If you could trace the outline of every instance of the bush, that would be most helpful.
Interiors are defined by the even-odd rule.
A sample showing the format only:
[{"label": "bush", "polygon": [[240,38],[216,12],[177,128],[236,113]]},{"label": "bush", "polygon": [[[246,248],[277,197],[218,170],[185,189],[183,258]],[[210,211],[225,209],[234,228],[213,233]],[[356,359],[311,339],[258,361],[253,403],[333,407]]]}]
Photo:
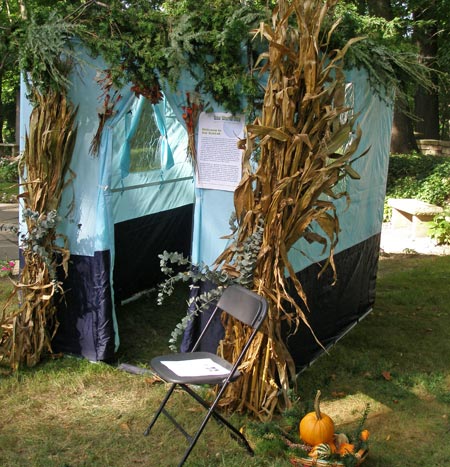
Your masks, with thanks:
[{"label": "bush", "polygon": [[417,194],[418,198],[440,206],[444,206],[450,203],[450,159],[447,158],[445,161],[435,166],[430,174],[421,183]]},{"label": "bush", "polygon": [[[388,172],[386,192],[386,199],[391,198],[413,198],[417,199],[444,207],[450,203],[450,158],[439,156],[426,156],[416,153],[410,154],[396,154],[390,156],[389,168]],[[385,204],[385,220],[390,219],[390,210]]]},{"label": "bush", "polygon": [[438,245],[446,245],[450,244],[450,208],[446,208],[448,209],[435,217],[430,226],[430,237],[434,239]]},{"label": "bush", "polygon": [[3,181],[11,183],[18,183],[18,163],[16,159],[4,158],[0,158],[0,181]]},{"label": "bush", "polygon": [[412,177],[418,179],[422,178],[432,171],[435,166],[445,160],[440,156],[425,156],[420,153],[412,153],[410,154],[392,154],[390,157],[388,179],[388,186],[395,184],[395,181],[406,177]]}]

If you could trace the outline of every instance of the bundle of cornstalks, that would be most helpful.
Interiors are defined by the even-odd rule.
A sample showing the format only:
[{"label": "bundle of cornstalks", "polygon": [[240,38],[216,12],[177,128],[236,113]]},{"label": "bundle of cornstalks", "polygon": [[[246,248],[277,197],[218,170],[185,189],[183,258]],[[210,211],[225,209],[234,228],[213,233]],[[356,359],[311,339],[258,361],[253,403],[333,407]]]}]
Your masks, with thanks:
[{"label": "bundle of cornstalks", "polygon": [[[26,138],[26,145],[21,164],[21,173],[23,213],[27,233],[20,239],[24,262],[18,282],[14,282],[14,291],[0,316],[0,360],[8,361],[14,370],[24,363],[29,366],[35,365],[40,359],[43,353],[51,350],[51,338],[57,327],[55,316],[55,296],[61,289],[57,276],[57,268],[67,271],[69,253],[62,238],[59,247],[56,229],[58,208],[60,204],[61,196],[66,183],[76,135],[74,124],[76,109],[66,100],[65,93],[49,90],[43,95],[34,88],[33,97],[35,105],[30,118],[29,132]],[[7,310],[9,305],[14,298],[19,298],[19,307],[12,312]]]},{"label": "bundle of cornstalks", "polygon": [[[261,117],[246,127],[243,179],[235,192],[234,200],[238,225],[235,243],[226,249],[216,261],[217,266],[237,277],[239,267],[235,252],[262,224],[264,228],[262,244],[254,268],[253,288],[268,299],[270,306],[269,316],[263,330],[250,349],[243,367],[243,377],[231,387],[222,404],[233,409],[251,411],[262,418],[271,417],[276,409],[289,405],[288,391],[295,376],[295,365],[282,336],[282,322],[288,323],[294,333],[301,322],[307,323],[308,300],[288,257],[289,249],[301,239],[322,244],[328,253],[328,260],[324,266],[334,268],[333,253],[338,240],[339,222],[334,200],[349,196],[339,188],[338,182],[345,177],[360,178],[351,166],[351,159],[357,149],[361,135],[359,129],[354,129],[355,117],[347,118],[351,109],[345,106],[343,60],[346,51],[356,39],[350,40],[342,50],[328,50],[331,35],[337,24],[331,25],[326,32],[326,19],[337,0],[280,0],[273,13],[272,25],[262,24],[255,34],[264,37],[269,42],[269,50],[260,57],[261,72],[268,75]],[[246,331],[232,320],[225,323],[226,335],[221,345],[223,356],[231,358],[231,354],[239,353]],[[255,165],[254,154],[258,154]]]}]

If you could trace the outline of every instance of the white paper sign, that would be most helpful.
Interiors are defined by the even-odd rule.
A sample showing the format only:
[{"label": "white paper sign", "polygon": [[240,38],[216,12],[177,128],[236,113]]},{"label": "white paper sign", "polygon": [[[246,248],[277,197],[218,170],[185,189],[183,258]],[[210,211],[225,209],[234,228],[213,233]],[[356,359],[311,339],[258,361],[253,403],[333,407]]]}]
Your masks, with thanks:
[{"label": "white paper sign", "polygon": [[234,191],[241,179],[242,175],[242,151],[237,146],[238,140],[243,138],[245,121],[244,115],[234,115],[226,113],[208,113],[202,112],[199,118],[197,156],[197,187],[202,188]]},{"label": "white paper sign", "polygon": [[216,363],[210,358],[191,360],[187,362],[171,361],[161,361],[161,363],[171,370],[174,373],[181,377],[186,377],[222,375],[226,375],[230,372],[226,368]]}]

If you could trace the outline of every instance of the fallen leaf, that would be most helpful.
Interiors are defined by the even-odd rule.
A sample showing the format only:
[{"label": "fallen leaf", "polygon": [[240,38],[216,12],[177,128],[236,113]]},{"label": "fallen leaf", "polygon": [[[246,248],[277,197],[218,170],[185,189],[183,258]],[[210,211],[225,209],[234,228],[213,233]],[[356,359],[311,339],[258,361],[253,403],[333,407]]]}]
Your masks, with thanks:
[{"label": "fallen leaf", "polygon": [[391,373],[388,371],[383,371],[382,374],[383,378],[387,381],[390,381],[392,378]]},{"label": "fallen leaf", "polygon": [[194,413],[198,412],[202,412],[203,409],[200,407],[192,407],[185,409],[189,412],[193,412]]},{"label": "fallen leaf", "polygon": [[153,376],[151,377],[146,377],[144,380],[147,384],[151,385],[164,382],[157,376]]},{"label": "fallen leaf", "polygon": [[50,354],[50,358],[53,359],[60,359],[64,357],[64,353],[52,353],[54,354]]},{"label": "fallen leaf", "polygon": [[129,423],[130,422],[124,422],[126,423],[122,423],[121,422],[120,427],[122,430],[130,432],[131,430]]}]

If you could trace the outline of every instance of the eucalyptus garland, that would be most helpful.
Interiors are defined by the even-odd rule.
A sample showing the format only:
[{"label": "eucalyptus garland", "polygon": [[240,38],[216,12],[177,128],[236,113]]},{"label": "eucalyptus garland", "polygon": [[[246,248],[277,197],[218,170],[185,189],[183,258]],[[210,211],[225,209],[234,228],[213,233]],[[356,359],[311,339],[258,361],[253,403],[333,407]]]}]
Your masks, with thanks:
[{"label": "eucalyptus garland", "polygon": [[[263,240],[264,228],[262,218],[251,235],[245,238],[243,242],[238,243],[235,238],[231,247],[235,254],[233,271],[226,268],[212,268],[204,264],[193,264],[189,259],[178,253],[170,253],[166,251],[159,255],[161,271],[169,277],[159,285],[157,304],[161,305],[166,297],[172,295],[176,282],[182,282],[189,283],[191,288],[202,290],[202,286],[206,283],[213,284],[214,288],[206,291],[202,291],[198,294],[192,294],[188,302],[189,312],[174,329],[169,340],[169,348],[175,352],[178,348],[180,338],[194,318],[214,304],[221,296],[225,287],[236,284],[252,289],[257,259],[260,252]],[[238,229],[234,214],[229,221],[233,232],[230,239],[237,235]],[[174,271],[172,265],[178,266],[178,273]]]}]

